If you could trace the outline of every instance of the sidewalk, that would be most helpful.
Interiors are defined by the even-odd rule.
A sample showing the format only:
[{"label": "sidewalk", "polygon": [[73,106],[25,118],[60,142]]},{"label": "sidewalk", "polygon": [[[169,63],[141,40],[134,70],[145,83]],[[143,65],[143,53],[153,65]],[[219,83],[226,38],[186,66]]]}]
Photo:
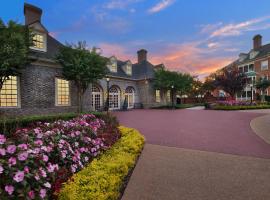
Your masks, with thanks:
[{"label": "sidewalk", "polygon": [[266,200],[270,199],[270,160],[252,157],[240,156],[218,153],[200,151],[146,144],[145,148],[132,175],[124,194],[122,200]]},{"label": "sidewalk", "polygon": [[265,115],[267,116],[263,116],[253,119],[250,124],[250,125],[254,132],[260,137],[267,143],[270,144],[270,115]]}]

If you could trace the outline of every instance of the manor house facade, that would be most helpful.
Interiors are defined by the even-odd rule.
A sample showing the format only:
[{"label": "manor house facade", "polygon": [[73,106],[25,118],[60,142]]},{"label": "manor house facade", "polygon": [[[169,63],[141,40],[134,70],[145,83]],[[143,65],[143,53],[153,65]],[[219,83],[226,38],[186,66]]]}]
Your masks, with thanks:
[{"label": "manor house facade", "polygon": [[[0,94],[0,112],[9,115],[50,114],[48,113],[76,112],[78,105],[78,100],[76,88],[72,81],[65,80],[62,74],[62,67],[54,60],[62,44],[50,35],[48,31],[41,21],[42,13],[42,9],[29,4],[24,4],[25,25],[31,28],[34,31],[33,44],[30,57],[34,60],[28,65],[22,67],[20,75],[11,77],[5,82]],[[154,73],[156,69],[164,68],[164,64],[154,65],[149,62],[147,58],[147,52],[144,48],[137,52],[138,60],[134,64],[130,61],[120,61],[114,56],[110,57],[107,65],[109,72],[106,77],[95,84],[89,86],[83,97],[83,111],[103,110],[107,97],[107,86],[109,86],[109,104],[110,110],[121,110],[126,99],[128,109],[139,108],[146,108],[170,102],[170,96],[169,91],[162,92],[154,89],[153,84]]]}]

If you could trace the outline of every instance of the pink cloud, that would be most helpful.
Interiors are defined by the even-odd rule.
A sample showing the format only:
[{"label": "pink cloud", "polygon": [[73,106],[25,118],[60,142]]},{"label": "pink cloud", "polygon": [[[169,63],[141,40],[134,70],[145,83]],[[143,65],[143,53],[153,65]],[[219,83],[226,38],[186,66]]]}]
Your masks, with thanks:
[{"label": "pink cloud", "polygon": [[162,10],[163,10],[171,5],[176,1],[174,0],[162,0],[154,6],[147,11],[150,13],[156,13],[161,11]]}]

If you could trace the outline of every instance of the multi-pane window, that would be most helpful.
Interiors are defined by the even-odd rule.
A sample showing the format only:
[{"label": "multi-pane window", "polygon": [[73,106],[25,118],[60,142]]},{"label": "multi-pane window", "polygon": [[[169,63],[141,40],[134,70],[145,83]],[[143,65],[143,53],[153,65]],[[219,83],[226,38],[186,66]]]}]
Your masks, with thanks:
[{"label": "multi-pane window", "polygon": [[59,106],[66,106],[70,105],[70,94],[69,81],[62,79],[56,78],[56,105]]},{"label": "multi-pane window", "polygon": [[135,95],[135,90],[131,87],[127,87],[126,91],[125,92],[125,98],[127,99],[128,107],[129,108],[133,108],[134,106],[135,97],[134,93]]},{"label": "multi-pane window", "polygon": [[126,71],[128,75],[132,75],[132,65],[127,65]]},{"label": "multi-pane window", "polygon": [[120,92],[118,88],[114,86],[109,90],[109,108],[112,109],[119,109],[120,107]]},{"label": "multi-pane window", "polygon": [[171,100],[171,91],[169,90],[167,90],[167,102],[170,102]]},{"label": "multi-pane window", "polygon": [[268,60],[264,61],[262,61],[261,64],[261,70],[267,70],[268,68]]},{"label": "multi-pane window", "polygon": [[18,107],[18,78],[15,76],[10,76],[4,83],[1,90],[0,91],[0,107]]},{"label": "multi-pane window", "polygon": [[97,111],[98,110],[102,109],[101,108],[102,102],[102,94],[100,88],[95,85],[92,85],[92,108]]},{"label": "multi-pane window", "polygon": [[33,47],[39,49],[43,49],[45,48],[44,43],[44,35],[36,33],[35,35],[34,33],[33,40]]},{"label": "multi-pane window", "polygon": [[155,93],[156,98],[156,102],[159,103],[161,102],[160,91],[161,90],[157,90],[155,91],[156,95]]}]

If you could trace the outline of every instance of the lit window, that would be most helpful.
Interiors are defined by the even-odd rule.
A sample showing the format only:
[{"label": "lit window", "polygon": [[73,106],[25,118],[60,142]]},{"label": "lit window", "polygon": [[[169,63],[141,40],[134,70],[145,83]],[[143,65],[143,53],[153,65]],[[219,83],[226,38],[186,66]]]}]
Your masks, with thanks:
[{"label": "lit window", "polygon": [[114,56],[112,57],[111,57],[109,62],[108,67],[111,72],[117,72],[117,60]]},{"label": "lit window", "polygon": [[37,49],[43,49],[45,48],[44,41],[44,35],[38,34],[34,34],[33,39],[33,47]]},{"label": "lit window", "polygon": [[268,60],[264,61],[262,61],[261,64],[261,70],[267,70],[268,68]]},{"label": "lit window", "polygon": [[18,80],[16,76],[10,76],[8,80],[5,81],[0,92],[0,107],[18,107]]},{"label": "lit window", "polygon": [[70,105],[70,96],[69,81],[62,79],[58,79],[57,77],[56,82],[56,105],[59,106],[66,106]]},{"label": "lit window", "polygon": [[126,71],[128,75],[132,75],[132,66],[131,65],[127,65]]},{"label": "lit window", "polygon": [[115,62],[111,64],[111,71],[113,72],[117,72],[117,63]]},{"label": "lit window", "polygon": [[171,91],[169,89],[167,92],[167,101],[170,102],[171,100]]},{"label": "lit window", "polygon": [[159,103],[160,103],[161,100],[160,95],[160,90],[156,90],[156,102]]},{"label": "lit window", "polygon": [[113,110],[114,109],[119,109],[120,107],[120,91],[117,87],[113,86],[112,86],[109,91],[109,108]]}]

